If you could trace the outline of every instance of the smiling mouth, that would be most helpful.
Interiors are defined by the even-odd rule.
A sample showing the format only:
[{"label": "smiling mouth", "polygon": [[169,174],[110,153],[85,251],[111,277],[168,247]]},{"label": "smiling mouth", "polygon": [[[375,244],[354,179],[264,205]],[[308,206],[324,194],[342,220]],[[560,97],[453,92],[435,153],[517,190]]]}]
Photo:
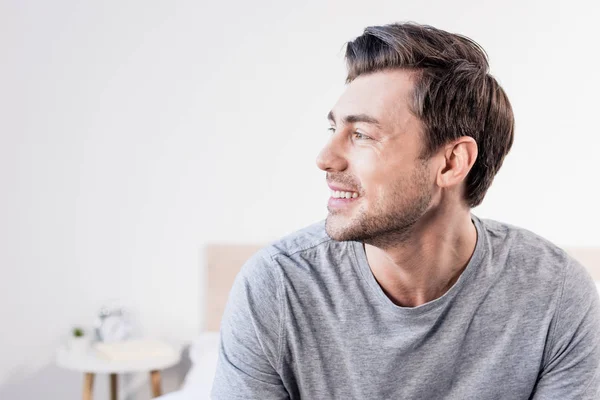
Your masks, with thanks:
[{"label": "smiling mouth", "polygon": [[357,192],[341,191],[332,190],[331,193],[331,198],[338,199],[355,199],[359,197],[359,195]]},{"label": "smiling mouth", "polygon": [[336,210],[340,210],[349,207],[355,203],[362,197],[356,192],[337,191],[331,190],[331,196],[328,202],[328,210],[333,213],[335,209]]}]

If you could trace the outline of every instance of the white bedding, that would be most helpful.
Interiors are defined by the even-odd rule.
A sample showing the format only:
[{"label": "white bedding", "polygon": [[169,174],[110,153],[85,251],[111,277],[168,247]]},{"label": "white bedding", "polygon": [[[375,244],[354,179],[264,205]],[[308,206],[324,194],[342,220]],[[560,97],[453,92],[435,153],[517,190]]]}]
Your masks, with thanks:
[{"label": "white bedding", "polygon": [[159,397],[160,400],[209,400],[210,391],[215,372],[218,357],[219,333],[215,332],[205,332],[193,342],[190,348],[190,358],[192,362],[192,366],[185,378],[183,386],[181,390]]}]

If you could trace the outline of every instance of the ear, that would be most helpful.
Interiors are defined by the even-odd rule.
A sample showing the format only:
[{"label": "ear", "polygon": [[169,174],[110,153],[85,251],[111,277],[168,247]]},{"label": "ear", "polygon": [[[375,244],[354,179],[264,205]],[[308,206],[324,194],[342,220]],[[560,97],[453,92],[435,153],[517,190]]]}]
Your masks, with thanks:
[{"label": "ear", "polygon": [[478,154],[478,148],[474,138],[467,136],[463,136],[444,147],[443,155],[444,159],[443,165],[438,174],[437,181],[438,186],[443,187],[451,187],[461,184],[464,180],[474,164]]}]

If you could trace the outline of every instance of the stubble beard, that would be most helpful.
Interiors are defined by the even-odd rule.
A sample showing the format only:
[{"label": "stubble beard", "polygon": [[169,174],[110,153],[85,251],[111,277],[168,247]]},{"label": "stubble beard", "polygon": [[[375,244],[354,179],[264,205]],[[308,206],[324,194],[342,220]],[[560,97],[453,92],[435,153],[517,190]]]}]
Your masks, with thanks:
[{"label": "stubble beard", "polygon": [[432,193],[427,180],[427,167],[421,163],[409,177],[405,177],[394,183],[387,198],[380,198],[369,210],[362,203],[359,208],[351,210],[351,215],[345,215],[343,211],[331,210],[327,217],[325,226],[327,234],[335,241],[357,241],[383,248],[395,244],[408,241],[414,226],[428,209],[432,197]]}]

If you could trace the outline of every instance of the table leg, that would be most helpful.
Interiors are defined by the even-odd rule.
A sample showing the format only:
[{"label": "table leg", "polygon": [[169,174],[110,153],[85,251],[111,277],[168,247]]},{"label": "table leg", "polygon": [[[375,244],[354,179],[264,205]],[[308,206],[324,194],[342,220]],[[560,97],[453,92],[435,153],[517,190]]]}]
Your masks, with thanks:
[{"label": "table leg", "polygon": [[161,387],[161,382],[160,371],[156,370],[150,372],[151,378],[151,382],[153,397],[157,397],[161,396],[162,392]]},{"label": "table leg", "polygon": [[84,377],[83,392],[83,400],[92,400],[93,389],[94,375],[93,373],[85,373]]},{"label": "table leg", "polygon": [[113,400],[117,400],[118,384],[118,375],[115,373],[111,373],[110,376],[110,399]]}]

